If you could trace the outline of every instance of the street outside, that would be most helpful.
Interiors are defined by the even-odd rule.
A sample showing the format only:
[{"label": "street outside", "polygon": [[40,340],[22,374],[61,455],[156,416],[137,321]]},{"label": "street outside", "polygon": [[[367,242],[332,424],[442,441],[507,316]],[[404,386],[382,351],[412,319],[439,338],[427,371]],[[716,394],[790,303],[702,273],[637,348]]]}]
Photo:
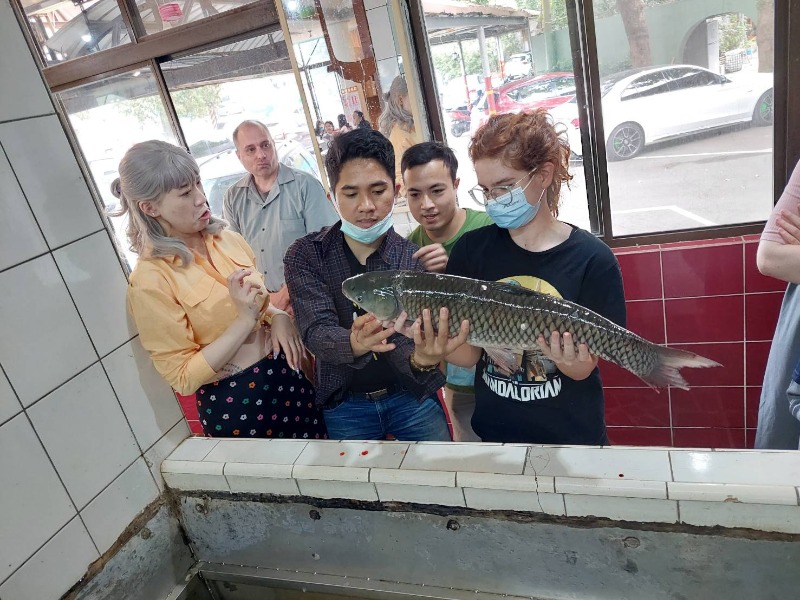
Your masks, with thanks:
[{"label": "street outside", "polygon": [[[631,160],[608,163],[609,182],[614,235],[627,235],[766,220],[772,207],[772,128],[743,125],[647,147],[641,155]],[[560,219],[587,229],[589,224],[584,171],[578,160],[570,167],[573,178],[570,189],[563,188]],[[448,136],[447,142],[455,152],[459,161],[460,190],[459,199],[461,206],[482,209],[473,202],[467,191],[478,183],[468,155],[469,134],[460,137]]]}]

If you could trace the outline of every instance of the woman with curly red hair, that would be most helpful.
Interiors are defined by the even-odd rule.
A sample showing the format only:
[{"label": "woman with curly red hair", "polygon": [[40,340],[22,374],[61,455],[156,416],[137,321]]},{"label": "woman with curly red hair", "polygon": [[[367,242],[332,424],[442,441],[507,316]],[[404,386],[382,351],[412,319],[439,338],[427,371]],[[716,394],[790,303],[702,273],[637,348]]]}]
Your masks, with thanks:
[{"label": "woman with curly red hair", "polygon": [[[609,248],[591,233],[557,219],[561,185],[569,182],[569,145],[543,109],[530,113],[495,115],[474,134],[469,150],[478,178],[478,185],[469,192],[475,201],[485,206],[495,224],[466,233],[453,248],[446,273],[483,280],[504,281],[556,295],[590,309],[625,327],[626,317],[620,265]],[[548,339],[538,338],[541,357],[528,356],[517,359],[515,368],[493,360],[491,352],[465,345],[446,358],[450,362],[467,367],[477,364],[475,383],[476,407],[471,426],[483,441],[599,445],[608,444],[604,415],[604,396],[596,357],[590,354],[585,344],[576,343],[569,334],[552,333]]]}]

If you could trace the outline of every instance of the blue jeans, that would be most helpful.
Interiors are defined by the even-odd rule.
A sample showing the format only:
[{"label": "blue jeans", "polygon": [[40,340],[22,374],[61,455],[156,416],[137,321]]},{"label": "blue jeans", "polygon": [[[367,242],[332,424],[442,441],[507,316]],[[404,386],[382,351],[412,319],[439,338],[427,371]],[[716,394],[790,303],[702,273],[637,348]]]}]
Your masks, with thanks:
[{"label": "blue jeans", "polygon": [[427,398],[420,403],[410,391],[401,390],[378,400],[370,400],[362,395],[349,393],[345,397],[345,401],[333,408],[323,410],[329,439],[352,440],[383,440],[389,434],[402,441],[450,441],[451,438],[442,406],[436,397]]}]

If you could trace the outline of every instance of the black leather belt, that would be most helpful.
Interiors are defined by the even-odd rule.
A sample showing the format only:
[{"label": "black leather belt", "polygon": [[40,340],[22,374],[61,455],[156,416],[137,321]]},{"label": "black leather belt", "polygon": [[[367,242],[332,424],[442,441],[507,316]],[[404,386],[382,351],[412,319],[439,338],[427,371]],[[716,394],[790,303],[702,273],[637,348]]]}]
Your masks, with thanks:
[{"label": "black leather belt", "polygon": [[384,388],[368,392],[358,392],[354,391],[350,392],[351,396],[365,398],[371,401],[378,401],[403,389],[401,385],[393,384]]}]

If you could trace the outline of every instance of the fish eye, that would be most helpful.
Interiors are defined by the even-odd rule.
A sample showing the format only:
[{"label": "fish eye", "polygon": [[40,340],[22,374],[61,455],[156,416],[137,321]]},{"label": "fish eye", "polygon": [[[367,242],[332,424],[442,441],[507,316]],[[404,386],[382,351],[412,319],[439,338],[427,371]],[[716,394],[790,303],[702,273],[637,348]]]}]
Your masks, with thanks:
[{"label": "fish eye", "polygon": [[361,303],[363,300],[363,296],[361,295],[357,295],[356,298],[357,302]]}]

